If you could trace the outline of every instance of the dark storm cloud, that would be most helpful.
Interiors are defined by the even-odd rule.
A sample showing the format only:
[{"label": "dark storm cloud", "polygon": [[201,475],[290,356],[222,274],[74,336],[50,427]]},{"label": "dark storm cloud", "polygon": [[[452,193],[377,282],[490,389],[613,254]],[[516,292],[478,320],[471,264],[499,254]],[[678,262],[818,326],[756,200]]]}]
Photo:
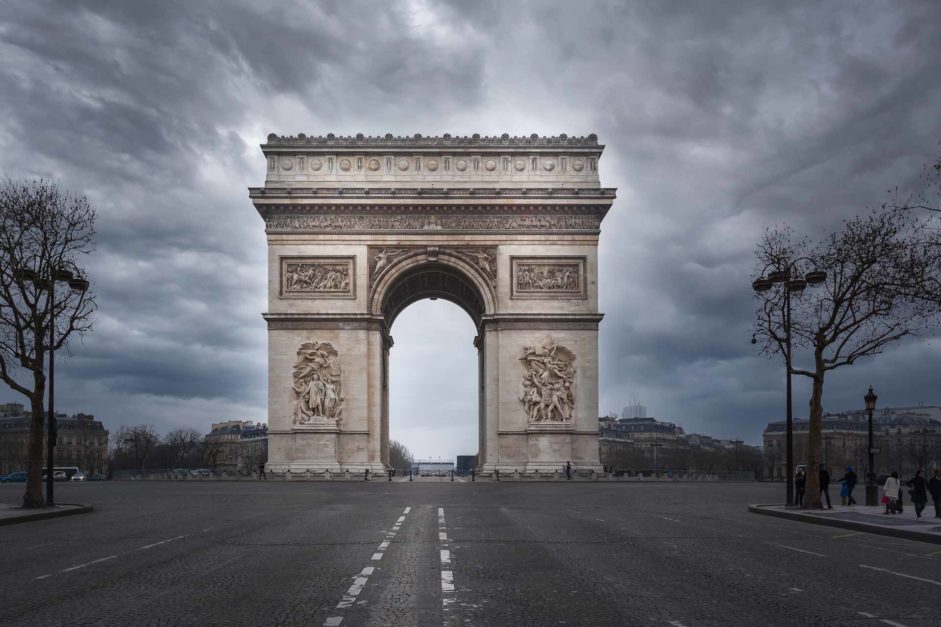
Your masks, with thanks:
[{"label": "dark storm cloud", "polygon": [[[226,417],[264,417],[266,350],[264,324],[266,263],[263,227],[244,190],[261,182],[265,167],[257,145],[269,133],[570,133],[597,132],[607,148],[600,167],[604,185],[619,187],[619,199],[605,222],[601,245],[602,410],[617,409],[636,394],[657,415],[709,433],[756,438],[764,422],[781,416],[781,364],[756,357],[750,344],[752,248],[765,227],[786,223],[809,235],[831,228],[843,217],[880,203],[887,188],[913,185],[941,137],[941,9],[936,2],[716,3],[429,2],[414,0],[398,3],[320,2],[9,3],[0,9],[0,169],[12,176],[48,176],[88,195],[100,213],[98,251],[89,266],[101,304],[95,332],[75,347],[63,375],[66,406],[97,411],[114,423],[147,420],[166,426]],[[828,409],[857,406],[859,389],[876,380],[887,403],[940,402],[926,391],[941,361],[937,345],[918,341],[833,377],[827,391]],[[428,367],[420,326],[405,324],[396,339],[417,348],[397,358],[404,371]],[[405,390],[393,391],[393,410],[419,414],[423,406]],[[424,402],[455,416],[454,397],[433,390]],[[465,323],[457,312],[432,308],[436,329]],[[475,424],[473,399],[467,400],[467,420]]]}]

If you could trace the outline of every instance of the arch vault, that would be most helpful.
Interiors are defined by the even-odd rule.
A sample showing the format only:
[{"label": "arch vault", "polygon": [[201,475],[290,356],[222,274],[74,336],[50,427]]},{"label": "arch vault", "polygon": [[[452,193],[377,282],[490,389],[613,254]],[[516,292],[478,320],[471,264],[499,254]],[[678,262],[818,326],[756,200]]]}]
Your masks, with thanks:
[{"label": "arch vault", "polygon": [[603,149],[595,137],[434,137],[308,137],[302,134],[295,137],[269,136],[262,149],[268,161],[265,187],[250,188],[250,197],[265,222],[269,256],[268,324],[269,334],[269,471],[296,477],[341,472],[384,471],[388,460],[388,358],[394,342],[388,331],[397,315],[410,304],[425,298],[446,298],[467,311],[477,327],[478,373],[480,418],[479,469],[484,473],[559,469],[567,460],[582,468],[598,469],[598,374],[597,247],[601,223],[615,197],[615,190],[600,187],[597,165]]}]

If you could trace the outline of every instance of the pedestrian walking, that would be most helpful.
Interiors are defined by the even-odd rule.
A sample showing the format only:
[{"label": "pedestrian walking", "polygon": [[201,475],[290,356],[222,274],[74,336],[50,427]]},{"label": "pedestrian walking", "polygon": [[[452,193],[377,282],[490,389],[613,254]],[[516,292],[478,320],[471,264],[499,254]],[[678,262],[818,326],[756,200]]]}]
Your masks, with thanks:
[{"label": "pedestrian walking", "polygon": [[571,479],[571,465],[570,461],[567,461],[566,464],[565,469],[567,481]]},{"label": "pedestrian walking", "polygon": [[884,493],[882,500],[886,507],[884,514],[894,514],[897,510],[901,511],[899,505],[900,489],[900,484],[897,471],[893,471],[886,480],[883,487]]},{"label": "pedestrian walking", "polygon": [[853,506],[857,504],[853,496],[853,491],[858,481],[858,477],[851,466],[847,466],[843,477],[839,480],[842,484],[841,491],[841,496],[844,496],[844,492],[845,490],[846,501],[845,505]]},{"label": "pedestrian walking", "polygon": [[936,469],[933,477],[928,482],[928,490],[933,500],[936,518],[941,518],[941,469]]},{"label": "pedestrian walking", "polygon": [[824,496],[827,504],[827,509],[832,509],[831,499],[829,493],[830,475],[824,464],[820,464],[819,471],[819,480],[821,492],[821,495]]},{"label": "pedestrian walking", "polygon": [[919,468],[912,479],[906,482],[906,485],[909,486],[909,495],[914,505],[916,518],[921,518],[921,513],[925,508],[927,504],[927,483],[923,476],[923,471]]},{"label": "pedestrian walking", "polygon": [[805,474],[802,470],[798,470],[795,478],[796,498],[796,505],[802,506],[805,492],[806,480]]},{"label": "pedestrian walking", "polygon": [[266,463],[262,462],[258,464],[259,474],[259,480],[265,480],[267,479],[265,469],[265,464]]}]

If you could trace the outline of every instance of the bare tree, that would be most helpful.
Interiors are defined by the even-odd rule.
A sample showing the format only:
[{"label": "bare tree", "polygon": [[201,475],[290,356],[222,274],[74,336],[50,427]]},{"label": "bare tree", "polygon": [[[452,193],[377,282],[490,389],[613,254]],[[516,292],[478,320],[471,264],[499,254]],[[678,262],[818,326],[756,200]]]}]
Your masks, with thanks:
[{"label": "bare tree", "polygon": [[394,440],[389,442],[389,463],[393,468],[406,470],[411,468],[414,460],[413,456],[404,444]]},{"label": "bare tree", "polygon": [[119,448],[135,460],[143,479],[147,459],[151,452],[160,441],[159,437],[153,427],[149,425],[142,425],[132,426],[122,425],[117,432],[116,439]]},{"label": "bare tree", "polygon": [[[81,335],[91,330],[91,315],[95,308],[94,297],[91,291],[67,289],[55,279],[72,278],[72,287],[87,286],[86,273],[79,265],[80,259],[93,251],[95,213],[84,196],[79,197],[60,191],[55,183],[40,180],[19,182],[7,180],[0,183],[0,379],[13,390],[27,397],[32,405],[28,449],[28,476],[23,502],[24,507],[43,506],[42,483],[44,397],[46,385],[45,359],[49,352],[66,346],[73,334]],[[55,343],[50,345],[50,319],[55,325]]]},{"label": "bare tree", "polygon": [[201,443],[201,456],[204,464],[214,472],[215,472],[223,452],[223,443],[215,438],[208,437],[204,437]]},{"label": "bare tree", "polygon": [[[930,225],[930,216],[910,210],[912,206],[888,204],[870,213],[844,221],[842,228],[817,242],[796,239],[788,228],[767,231],[755,251],[761,267],[783,273],[784,281],[756,280],[757,330],[765,355],[783,355],[792,373],[810,378],[813,386],[810,401],[808,466],[805,507],[821,508],[818,469],[821,459],[823,396],[826,373],[882,352],[891,344],[936,324],[941,313],[941,233]],[[791,295],[791,336],[796,347],[805,347],[812,353],[809,367],[797,367],[787,358],[786,301],[789,290]],[[810,279],[821,284],[821,289],[803,291]],[[813,272],[826,272],[825,277]]]},{"label": "bare tree", "polygon": [[181,428],[168,432],[163,441],[169,449],[171,462],[176,467],[185,467],[188,462],[199,448],[202,438],[202,434],[197,430],[190,428]]}]

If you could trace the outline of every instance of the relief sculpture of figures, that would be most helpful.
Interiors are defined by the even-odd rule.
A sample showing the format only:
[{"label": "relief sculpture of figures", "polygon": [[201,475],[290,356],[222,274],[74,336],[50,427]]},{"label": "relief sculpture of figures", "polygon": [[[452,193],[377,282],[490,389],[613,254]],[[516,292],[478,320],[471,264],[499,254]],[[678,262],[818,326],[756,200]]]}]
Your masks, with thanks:
[{"label": "relief sculpture of figures", "polygon": [[293,370],[293,391],[294,403],[293,422],[297,425],[336,423],[341,419],[343,399],[341,385],[341,369],[338,359],[338,354],[331,344],[324,342],[308,342],[301,345],[297,353],[297,358]]},{"label": "relief sculpture of figures", "polygon": [[537,264],[520,264],[516,278],[517,283],[516,288],[519,292],[538,291],[563,291],[574,292],[580,290],[579,279],[579,267],[575,264],[561,264],[557,265]]},{"label": "relief sculpture of figures", "polygon": [[285,294],[346,294],[351,293],[351,266],[348,262],[336,263],[308,262],[294,262],[286,261],[284,265],[283,274],[284,279],[283,290]]},{"label": "relief sculpture of figures", "polygon": [[526,371],[522,382],[523,393],[520,399],[525,407],[530,423],[571,421],[574,408],[574,392],[573,387],[575,372],[574,361],[576,356],[568,349],[558,345],[551,339],[547,339],[540,347],[528,346],[523,347],[523,355],[520,359]]}]

